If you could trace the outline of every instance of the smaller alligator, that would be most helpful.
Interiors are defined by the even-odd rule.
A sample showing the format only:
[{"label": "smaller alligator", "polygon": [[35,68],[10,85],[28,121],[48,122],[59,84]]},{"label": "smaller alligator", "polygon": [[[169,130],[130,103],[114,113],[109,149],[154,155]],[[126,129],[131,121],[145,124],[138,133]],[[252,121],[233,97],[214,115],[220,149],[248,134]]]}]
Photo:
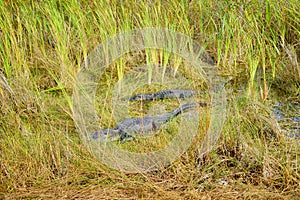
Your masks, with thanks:
[{"label": "smaller alligator", "polygon": [[160,100],[168,98],[178,98],[183,99],[188,98],[194,95],[200,94],[204,94],[207,92],[203,91],[184,90],[163,90],[156,93],[146,94],[137,94],[131,97],[127,98],[123,98],[120,100],[125,101],[134,101],[141,100],[145,101],[154,100]]},{"label": "smaller alligator", "polygon": [[109,128],[96,131],[92,136],[93,139],[103,141],[114,141],[120,139],[121,141],[125,141],[134,139],[133,135],[137,135],[146,132],[160,130],[162,125],[164,124],[174,117],[187,110],[199,106],[204,107],[208,104],[200,102],[201,103],[188,103],[181,106],[169,113],[160,115],[150,116],[139,118],[131,118],[123,120],[121,123],[113,128]]}]

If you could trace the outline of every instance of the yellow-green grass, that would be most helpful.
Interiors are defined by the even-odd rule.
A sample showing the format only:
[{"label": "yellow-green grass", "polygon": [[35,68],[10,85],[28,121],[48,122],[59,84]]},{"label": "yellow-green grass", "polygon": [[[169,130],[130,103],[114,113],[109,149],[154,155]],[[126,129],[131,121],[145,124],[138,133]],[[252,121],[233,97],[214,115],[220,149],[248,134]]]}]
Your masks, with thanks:
[{"label": "yellow-green grass", "polygon": [[[51,0],[47,1],[0,1],[0,73],[0,110],[0,197],[15,198],[103,198],[178,199],[182,198],[193,199],[211,198],[284,199],[300,198],[299,153],[299,141],[288,139],[278,132],[275,121],[271,119],[270,105],[277,99],[292,98],[299,99],[300,70],[299,65],[300,7],[298,1],[277,1],[273,0],[261,1],[213,1],[209,0],[189,1],[102,1]],[[111,169],[104,165],[88,151],[75,127],[72,114],[72,91],[76,75],[82,62],[97,45],[116,33],[143,27],[164,27],[184,33],[203,45],[216,62],[222,74],[231,77],[232,94],[228,98],[228,118],[222,131],[222,135],[215,148],[205,159],[198,160],[200,145],[196,140],[186,153],[170,166],[157,171],[144,174],[128,174]],[[146,50],[140,62],[173,66],[175,70],[181,70],[184,60],[167,52]],[[125,56],[114,64],[111,71],[107,70],[104,80],[100,84],[106,85],[108,94],[113,84],[125,74],[127,69],[139,61]],[[110,115],[109,104],[111,96],[104,94],[107,106],[99,109],[100,114],[107,117]]]}]

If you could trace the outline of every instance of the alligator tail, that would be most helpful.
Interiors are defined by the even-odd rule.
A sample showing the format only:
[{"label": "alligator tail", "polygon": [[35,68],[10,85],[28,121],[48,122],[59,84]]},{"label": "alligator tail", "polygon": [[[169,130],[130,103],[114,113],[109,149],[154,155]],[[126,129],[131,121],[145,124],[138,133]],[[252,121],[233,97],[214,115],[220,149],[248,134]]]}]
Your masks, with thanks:
[{"label": "alligator tail", "polygon": [[177,108],[173,111],[170,113],[168,114],[170,114],[170,118],[174,117],[184,112],[189,109],[197,107],[198,105],[202,107],[206,107],[207,105],[207,104],[202,102],[198,103],[194,102],[192,103],[188,103],[181,106]]}]

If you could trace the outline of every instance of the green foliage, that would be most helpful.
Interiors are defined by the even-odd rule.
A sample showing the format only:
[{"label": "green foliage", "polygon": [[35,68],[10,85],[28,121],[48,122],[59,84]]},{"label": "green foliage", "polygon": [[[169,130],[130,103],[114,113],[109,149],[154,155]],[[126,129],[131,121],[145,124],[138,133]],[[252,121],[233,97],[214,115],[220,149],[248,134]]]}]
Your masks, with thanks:
[{"label": "green foliage", "polygon": [[[174,1],[128,0],[118,1],[51,0],[47,1],[0,1],[0,74],[4,75],[8,85],[0,82],[0,194],[12,198],[50,197],[73,198],[79,197],[93,198],[100,195],[108,197],[164,198],[177,199],[181,197],[195,199],[201,195],[216,198],[222,196],[226,198],[299,198],[299,151],[299,143],[285,139],[276,131],[275,122],[269,120],[271,110],[257,102],[264,101],[266,106],[283,94],[287,97],[299,98],[300,72],[299,62],[300,44],[300,8],[297,0],[283,1],[268,0],[264,1],[215,1],[209,0],[187,1]],[[233,99],[230,105],[229,116],[216,150],[200,162],[196,155],[200,146],[195,143],[184,156],[169,167],[159,172],[138,175],[121,173],[107,168],[88,152],[76,131],[72,113],[72,90],[76,74],[80,68],[81,63],[98,44],[116,33],[142,27],[164,27],[184,33],[203,45],[216,62],[223,75],[232,77]],[[160,63],[165,67],[171,63],[175,70],[181,70],[183,60],[167,52],[145,50],[145,63]],[[129,59],[117,60],[111,70],[106,72],[106,82],[100,83],[109,87],[110,82],[122,78],[130,64]],[[100,114],[107,117],[110,113],[110,109],[106,108]],[[229,186],[219,184],[224,179]]]}]

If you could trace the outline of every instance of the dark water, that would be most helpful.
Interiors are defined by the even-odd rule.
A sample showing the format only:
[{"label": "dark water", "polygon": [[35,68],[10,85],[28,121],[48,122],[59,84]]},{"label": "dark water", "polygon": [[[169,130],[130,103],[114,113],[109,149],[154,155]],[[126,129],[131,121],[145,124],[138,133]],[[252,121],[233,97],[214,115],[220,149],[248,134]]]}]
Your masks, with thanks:
[{"label": "dark water", "polygon": [[283,103],[279,102],[272,107],[274,117],[278,122],[280,126],[280,128],[286,131],[285,135],[289,138],[300,140],[300,103],[294,103],[289,102],[287,103]]}]

